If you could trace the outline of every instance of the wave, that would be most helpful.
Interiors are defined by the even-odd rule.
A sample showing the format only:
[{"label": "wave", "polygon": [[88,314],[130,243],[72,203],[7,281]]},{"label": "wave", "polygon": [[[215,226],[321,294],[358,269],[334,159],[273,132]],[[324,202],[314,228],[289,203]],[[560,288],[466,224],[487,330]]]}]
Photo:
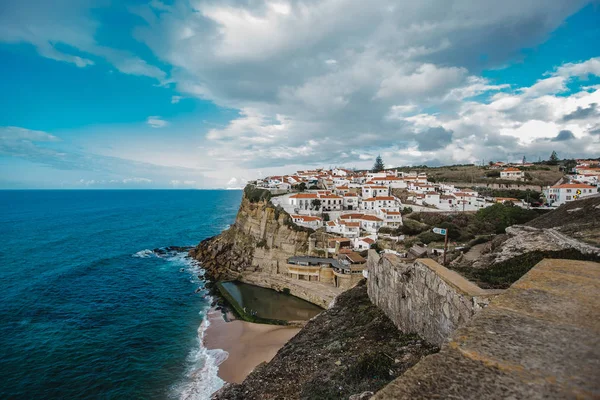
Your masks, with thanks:
[{"label": "wave", "polygon": [[155,257],[156,255],[153,250],[145,249],[140,251],[139,251],[132,255],[132,257],[141,258],[146,258]]},{"label": "wave", "polygon": [[186,371],[184,381],[174,388],[175,396],[182,400],[201,400],[210,399],[211,395],[221,388],[225,383],[222,379],[218,377],[218,369],[220,364],[227,359],[229,354],[225,351],[219,349],[209,350],[204,347],[204,339],[205,333],[210,323],[205,313],[204,319],[198,330],[197,342],[197,346],[190,351],[187,360],[190,365]]},{"label": "wave", "polygon": [[[188,366],[183,377],[180,382],[171,388],[171,397],[183,400],[209,400],[212,394],[221,388],[226,383],[218,375],[219,365],[227,359],[229,355],[226,351],[219,349],[209,350],[204,347],[204,338],[209,325],[208,312],[213,299],[207,295],[205,306],[199,311],[203,318],[197,332],[195,344],[188,354],[186,361]],[[132,257],[145,258],[156,257],[164,259],[181,270],[189,273],[191,277],[190,282],[198,285],[198,289],[204,289],[204,280],[199,278],[205,273],[199,262],[187,256],[186,252],[170,251],[164,251],[162,248],[160,252],[146,249],[133,254]]]}]

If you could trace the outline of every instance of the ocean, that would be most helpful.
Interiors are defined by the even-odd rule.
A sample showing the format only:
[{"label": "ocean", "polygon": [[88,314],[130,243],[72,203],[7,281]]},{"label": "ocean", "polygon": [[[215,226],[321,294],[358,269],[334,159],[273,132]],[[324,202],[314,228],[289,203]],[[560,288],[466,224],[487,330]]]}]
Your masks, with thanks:
[{"label": "ocean", "polygon": [[0,399],[42,398],[47,399],[97,398],[106,399],[205,399],[224,383],[217,376],[217,359],[223,357],[218,350],[208,351],[202,347],[202,337],[207,323],[204,317],[212,300],[203,289],[200,267],[182,253],[174,252],[158,255],[151,250],[171,246],[194,246],[202,239],[219,233],[233,223],[241,198],[241,191],[118,191],[0,191],[0,360]]}]

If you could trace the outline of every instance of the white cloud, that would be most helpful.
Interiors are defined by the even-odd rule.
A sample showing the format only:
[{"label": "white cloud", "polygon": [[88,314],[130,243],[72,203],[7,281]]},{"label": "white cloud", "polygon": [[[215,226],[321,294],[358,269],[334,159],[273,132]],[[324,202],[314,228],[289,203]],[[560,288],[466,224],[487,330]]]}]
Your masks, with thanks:
[{"label": "white cloud", "polygon": [[149,126],[153,128],[163,128],[167,126],[168,122],[158,116],[149,116],[146,121]]},{"label": "white cloud", "polygon": [[172,104],[176,104],[180,102],[183,98],[184,97],[180,96],[174,95],[173,97],[172,95],[171,102]]},{"label": "white cloud", "polygon": [[121,181],[126,184],[131,183],[143,184],[146,183],[150,183],[154,182],[150,179],[146,178],[140,178],[135,177],[131,178],[126,178]]}]

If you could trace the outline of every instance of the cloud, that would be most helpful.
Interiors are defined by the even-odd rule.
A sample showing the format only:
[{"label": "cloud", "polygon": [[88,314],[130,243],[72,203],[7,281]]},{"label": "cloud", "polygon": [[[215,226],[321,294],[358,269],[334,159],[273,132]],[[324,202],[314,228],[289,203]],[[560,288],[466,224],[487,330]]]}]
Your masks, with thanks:
[{"label": "cloud", "polygon": [[4,142],[11,141],[19,141],[42,142],[54,142],[61,140],[55,136],[43,131],[33,130],[22,128],[20,127],[8,126],[6,127],[0,127],[0,140]]},{"label": "cloud", "polygon": [[167,126],[168,122],[158,116],[149,116],[146,121],[149,126],[153,128],[163,128]]},{"label": "cloud", "polygon": [[[35,165],[49,167],[53,170],[53,174],[74,172],[88,176],[94,174],[95,178],[85,178],[84,182],[93,181],[95,185],[136,185],[143,184],[155,187],[167,187],[173,176],[182,177],[182,181],[187,182],[195,181],[201,186],[216,186],[214,181],[207,177],[205,169],[160,165],[148,162],[137,161],[121,157],[107,156],[69,148],[67,144],[59,138],[46,132],[33,130],[17,127],[0,127],[0,155],[30,162]],[[59,145],[64,148],[57,148]]]},{"label": "cloud", "polygon": [[105,2],[97,2],[93,0],[58,0],[54,1],[36,0],[20,0],[16,1],[3,2],[0,14],[0,42],[9,43],[27,43],[33,46],[41,56],[58,61],[71,63],[78,67],[83,68],[95,65],[94,59],[103,59],[112,64],[119,71],[126,74],[144,76],[155,79],[162,83],[166,80],[167,74],[158,67],[150,64],[138,56],[128,51],[108,47],[102,45],[96,41],[97,31],[100,26],[99,22],[92,18],[94,9],[101,9],[109,4]]},{"label": "cloud", "polygon": [[563,121],[568,121],[588,118],[589,117],[598,115],[598,111],[597,107],[598,103],[591,103],[588,107],[584,107],[578,106],[576,110],[570,113],[563,116]]},{"label": "cloud", "polygon": [[452,138],[453,132],[445,129],[441,127],[430,128],[423,132],[417,134],[415,139],[418,145],[418,149],[422,151],[430,151],[442,149],[452,142]]},{"label": "cloud", "polygon": [[121,181],[126,184],[131,183],[150,183],[154,182],[150,179],[146,178],[139,178],[133,177],[135,178],[126,178]]},{"label": "cloud", "polygon": [[[522,49],[539,45],[571,15],[587,4],[588,0],[486,1],[436,0],[424,3],[405,0],[375,0],[367,2],[336,0],[291,0],[279,2],[175,0],[128,7],[139,22],[133,31],[134,39],[148,47],[153,57],[105,47],[95,40],[100,24],[91,11],[93,0],[47,2],[27,0],[13,3],[0,18],[0,40],[11,43],[30,43],[41,53],[49,45],[67,61],[83,67],[105,59],[122,72],[150,77],[165,85],[174,85],[177,95],[170,98],[173,105],[188,96],[208,100],[235,114],[230,120],[201,134],[202,148],[194,144],[185,155],[197,167],[226,187],[231,177],[266,175],[298,167],[339,165],[370,167],[375,156],[380,153],[388,165],[466,162],[498,158],[547,157],[554,148],[563,155],[595,155],[599,139],[589,121],[565,116],[600,103],[600,87],[595,84],[579,90],[580,80],[600,74],[600,57],[551,67],[533,83],[519,86],[511,82],[496,82],[482,76],[482,70],[504,67],[522,58]],[[167,121],[154,115],[146,120],[151,127],[166,127]],[[563,130],[572,132],[572,140],[551,142]],[[188,180],[174,173],[166,182]],[[198,122],[195,126],[202,133],[207,124]],[[151,66],[150,59],[160,60],[160,64]],[[140,171],[135,176],[142,176],[155,177]]]}]

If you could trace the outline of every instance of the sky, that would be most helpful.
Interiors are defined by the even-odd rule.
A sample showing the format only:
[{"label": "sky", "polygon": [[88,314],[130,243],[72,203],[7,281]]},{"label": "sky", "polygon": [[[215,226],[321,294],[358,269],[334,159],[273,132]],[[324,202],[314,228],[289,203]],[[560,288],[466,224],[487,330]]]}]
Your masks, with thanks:
[{"label": "sky", "polygon": [[77,189],[238,188],[251,179],[316,167],[370,168],[379,153],[388,167],[408,165],[439,165],[547,159],[553,150],[562,158],[600,156],[600,1],[574,0],[428,0],[305,0],[301,1],[219,0],[0,0],[0,189],[51,188]]}]

